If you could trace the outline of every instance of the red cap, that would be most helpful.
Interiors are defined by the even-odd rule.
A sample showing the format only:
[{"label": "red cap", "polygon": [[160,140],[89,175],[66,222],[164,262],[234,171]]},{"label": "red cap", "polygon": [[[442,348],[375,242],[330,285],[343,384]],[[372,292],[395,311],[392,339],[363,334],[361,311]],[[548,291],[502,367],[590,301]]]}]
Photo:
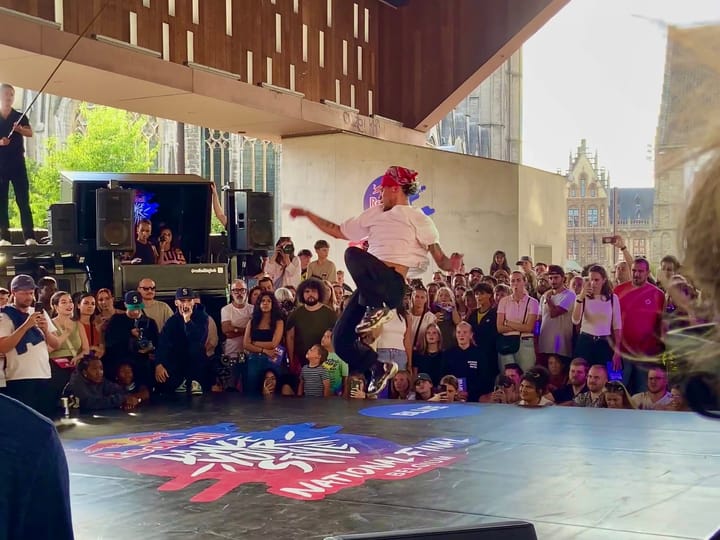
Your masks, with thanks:
[{"label": "red cap", "polygon": [[383,176],[381,183],[382,187],[389,187],[402,186],[414,183],[418,174],[416,171],[398,166],[390,166]]}]

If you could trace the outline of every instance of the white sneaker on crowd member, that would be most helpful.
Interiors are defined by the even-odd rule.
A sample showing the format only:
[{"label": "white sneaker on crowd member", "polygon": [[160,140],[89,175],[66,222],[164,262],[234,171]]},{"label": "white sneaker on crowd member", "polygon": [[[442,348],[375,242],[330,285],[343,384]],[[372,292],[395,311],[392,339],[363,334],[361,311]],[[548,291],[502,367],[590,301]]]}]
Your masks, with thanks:
[{"label": "white sneaker on crowd member", "polygon": [[0,240],[0,246],[4,247],[6,246],[10,246],[12,245],[10,241],[5,239],[1,239],[3,240]]},{"label": "white sneaker on crowd member", "polygon": [[202,395],[203,391],[202,387],[198,381],[193,380],[192,382],[191,380],[191,394],[194,395]]},{"label": "white sneaker on crowd member", "polygon": [[36,246],[38,245],[37,241],[33,238],[29,238],[25,240],[25,245],[28,246]]},{"label": "white sneaker on crowd member", "polygon": [[187,391],[186,380],[183,380],[182,382],[175,390],[176,393],[186,393]]}]

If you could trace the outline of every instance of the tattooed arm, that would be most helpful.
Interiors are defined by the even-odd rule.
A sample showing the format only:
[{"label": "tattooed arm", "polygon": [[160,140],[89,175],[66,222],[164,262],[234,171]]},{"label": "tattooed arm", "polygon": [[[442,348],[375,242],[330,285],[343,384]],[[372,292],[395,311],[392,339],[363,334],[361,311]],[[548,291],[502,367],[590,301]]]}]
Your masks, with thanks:
[{"label": "tattooed arm", "polygon": [[326,234],[334,238],[347,240],[348,238],[343,234],[339,225],[323,218],[306,209],[298,208],[292,208],[290,211],[290,216],[294,218],[301,217],[306,217],[319,229]]}]

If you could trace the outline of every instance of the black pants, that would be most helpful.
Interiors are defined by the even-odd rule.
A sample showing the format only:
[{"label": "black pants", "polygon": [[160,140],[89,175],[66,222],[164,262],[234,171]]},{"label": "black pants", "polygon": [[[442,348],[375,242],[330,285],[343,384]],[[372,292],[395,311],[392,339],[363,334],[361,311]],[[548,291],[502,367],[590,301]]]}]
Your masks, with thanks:
[{"label": "black pants", "polygon": [[43,415],[52,418],[59,407],[59,403],[55,403],[53,391],[50,388],[50,379],[25,379],[21,380],[7,381],[7,385],[5,394],[23,403]]},{"label": "black pants", "polygon": [[198,381],[203,388],[203,392],[209,390],[208,382],[209,380],[209,371],[212,366],[212,359],[202,356],[187,354],[179,354],[174,357],[172,364],[164,366],[168,373],[168,380],[164,383],[156,383],[156,387],[159,391],[164,393],[173,392],[184,381],[186,381],[187,392],[191,391],[191,381]]},{"label": "black pants", "polygon": [[24,158],[21,163],[15,164],[11,166],[4,166],[0,167],[0,239],[6,240],[10,241],[9,224],[9,186],[12,181],[16,202],[18,206],[20,215],[22,228],[25,239],[34,238],[34,227],[29,198],[29,182],[25,165]]},{"label": "black pants", "polygon": [[402,305],[404,298],[404,279],[400,274],[372,255],[359,248],[351,247],[345,251],[345,264],[356,285],[356,289],[336,325],[333,334],[333,345],[338,356],[348,363],[351,372],[363,372],[369,369],[377,359],[377,353],[358,341],[355,329],[362,319],[367,307],[380,307],[384,305],[391,309],[396,309]]},{"label": "black pants", "polygon": [[581,332],[578,337],[577,343],[575,349],[575,357],[584,358],[590,366],[600,364],[604,366],[613,359],[613,350],[607,337],[600,337]]}]

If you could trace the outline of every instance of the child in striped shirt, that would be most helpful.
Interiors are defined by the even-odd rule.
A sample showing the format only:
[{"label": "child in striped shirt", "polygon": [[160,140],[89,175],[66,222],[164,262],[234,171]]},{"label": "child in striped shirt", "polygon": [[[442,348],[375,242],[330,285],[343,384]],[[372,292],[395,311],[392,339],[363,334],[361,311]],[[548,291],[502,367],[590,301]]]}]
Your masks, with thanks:
[{"label": "child in striped shirt", "polygon": [[298,392],[299,397],[305,396],[310,397],[331,397],[330,382],[330,378],[327,371],[322,365],[327,359],[328,351],[318,344],[311,347],[305,356],[309,363],[302,368]]}]

